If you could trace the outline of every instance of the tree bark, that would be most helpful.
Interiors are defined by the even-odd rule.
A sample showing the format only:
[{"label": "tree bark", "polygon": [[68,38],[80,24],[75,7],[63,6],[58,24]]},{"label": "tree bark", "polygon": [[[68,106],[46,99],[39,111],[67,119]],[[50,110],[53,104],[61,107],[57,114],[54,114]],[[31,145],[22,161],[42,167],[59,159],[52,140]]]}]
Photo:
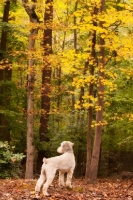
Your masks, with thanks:
[{"label": "tree bark", "polygon": [[[10,1],[8,0],[6,1],[5,2],[5,3],[3,15],[3,20],[1,21],[8,23],[9,14],[10,6]],[[2,51],[6,51],[7,37],[7,30],[3,29],[2,28],[1,41],[1,49]]]},{"label": "tree bark", "polygon": [[51,83],[51,72],[52,72],[51,68],[51,64],[49,59],[49,55],[52,54],[52,30],[53,12],[53,0],[46,0],[45,12],[44,17],[44,24],[46,27],[44,31],[43,43],[44,51],[44,66],[42,72],[42,80],[41,99],[41,111],[40,126],[39,133],[40,137],[40,141],[46,141],[48,129],[48,125],[50,106],[50,101]]},{"label": "tree bark", "polygon": [[[91,162],[92,148],[92,128],[93,112],[93,107],[91,106],[92,102],[92,100],[93,99],[89,98],[89,105],[90,105],[88,109],[88,124],[87,141],[87,153],[86,164],[86,168],[85,179],[88,179],[90,175],[90,166]],[[94,77],[94,66],[96,63],[96,53],[95,49],[96,41],[96,32],[94,29],[93,32],[91,36],[92,38],[91,55],[90,59],[91,63],[93,60],[93,64],[90,65],[88,60],[88,62],[86,62],[86,65],[89,65],[89,66],[90,76]],[[89,89],[89,97],[93,97],[94,96],[93,91],[94,86],[94,82],[92,82],[94,81],[90,82]],[[97,15],[97,9],[95,6],[93,10],[92,16],[95,15]],[[93,25],[94,27],[98,25],[97,24],[94,20],[93,22]]]},{"label": "tree bark", "polygon": [[[90,169],[90,178],[89,182],[95,182],[97,178],[98,168],[99,159],[100,153],[101,140],[102,128],[103,110],[104,91],[104,47],[105,41],[101,36],[100,34],[99,42],[100,52],[99,50],[98,68],[99,68],[98,75],[98,96],[97,107],[96,120],[96,124],[95,133],[93,149],[91,162]],[[105,8],[105,0],[101,0],[101,6],[100,10],[101,14],[104,10]],[[103,22],[100,22],[99,26],[102,28],[103,28]]]},{"label": "tree bark", "polygon": [[[11,63],[7,62],[6,55],[7,45],[7,41],[8,31],[4,28],[3,27],[1,35],[0,48],[0,62],[2,59],[2,67],[0,67],[0,81],[10,81],[12,76],[12,70],[10,66],[11,66]],[[0,134],[2,135],[2,139],[5,141],[11,142],[10,141],[10,130],[8,122],[6,118],[3,114],[0,114]],[[6,88],[2,86],[0,88],[0,92],[3,96],[3,99],[0,100],[0,104],[3,105],[8,105],[10,104],[10,93],[9,96],[7,99],[6,96],[7,92],[9,93],[10,89],[9,86],[6,86]],[[4,22],[8,23],[10,7],[10,1],[8,0],[6,2],[5,0],[4,6],[3,17],[2,22]],[[6,63],[5,61],[6,58]],[[4,97],[5,95],[5,99]]]},{"label": "tree bark", "polygon": [[[71,107],[73,112],[75,109],[75,96],[74,92],[75,88],[76,87],[72,86],[72,93],[73,91],[72,95],[72,99],[71,97],[72,101],[72,106]],[[77,29],[74,29],[74,48],[76,54],[77,52]],[[78,0],[76,0],[75,3],[74,12],[76,12],[78,7]],[[77,24],[77,18],[75,15],[73,21],[74,22],[74,26],[78,25]],[[72,80],[74,77],[74,72],[72,75]],[[75,120],[73,117],[73,122]],[[74,115],[74,112],[73,113]]]},{"label": "tree bark", "polygon": [[[41,98],[41,109],[40,126],[39,130],[40,142],[47,141],[49,140],[47,136],[48,134],[48,123],[49,119],[50,103],[51,84],[51,75],[52,71],[51,67],[51,63],[49,59],[49,55],[52,54],[52,31],[53,13],[53,0],[46,0],[45,5],[44,24],[45,26],[43,38],[44,57],[44,66],[42,70],[42,79]],[[38,162],[37,167],[40,172],[40,169],[42,164],[42,160],[44,156],[44,151],[42,148],[38,153]]]},{"label": "tree bark", "polygon": [[[35,154],[34,139],[34,91],[35,77],[34,70],[33,68],[34,62],[31,57],[31,59],[29,59],[28,68],[30,70],[34,72],[30,72],[30,74],[28,74],[27,83],[27,150],[26,165],[26,169],[25,178],[27,179],[31,179],[33,178],[33,174],[34,158]],[[33,33],[31,30],[31,36],[35,35],[34,34],[34,30]],[[30,39],[29,42],[30,44]]]},{"label": "tree bark", "polygon": [[[27,84],[27,150],[26,165],[26,169],[25,178],[27,179],[31,179],[33,178],[34,158],[35,154],[34,139],[34,91],[35,77],[34,62],[34,58],[32,54],[34,51],[36,36],[38,32],[38,28],[32,28],[30,32],[29,40],[29,44],[28,49],[30,53],[30,58],[28,63],[28,67]],[[39,21],[34,9],[35,9],[35,5],[34,4],[29,7],[27,3],[29,2],[27,0],[23,0],[23,5],[28,15],[29,15],[30,21],[31,22],[35,24],[37,24]]]}]

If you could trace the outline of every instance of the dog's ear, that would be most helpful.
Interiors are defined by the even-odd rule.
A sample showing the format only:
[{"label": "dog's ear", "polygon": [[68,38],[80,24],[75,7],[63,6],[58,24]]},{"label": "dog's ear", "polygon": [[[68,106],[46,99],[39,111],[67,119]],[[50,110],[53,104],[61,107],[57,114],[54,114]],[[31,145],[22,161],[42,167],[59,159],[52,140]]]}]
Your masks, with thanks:
[{"label": "dog's ear", "polygon": [[74,145],[74,143],[73,143],[69,141],[68,141],[71,146],[73,147]]},{"label": "dog's ear", "polygon": [[61,146],[65,145],[67,142],[68,141],[63,141],[61,144]]}]

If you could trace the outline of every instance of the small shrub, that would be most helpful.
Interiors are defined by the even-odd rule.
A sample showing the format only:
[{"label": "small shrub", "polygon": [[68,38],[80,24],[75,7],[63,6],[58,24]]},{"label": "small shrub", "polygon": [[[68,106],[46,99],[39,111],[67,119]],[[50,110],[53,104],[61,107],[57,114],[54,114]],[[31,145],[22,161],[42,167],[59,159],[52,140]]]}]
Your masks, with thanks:
[{"label": "small shrub", "polygon": [[25,156],[21,153],[13,153],[13,147],[11,148],[9,144],[7,143],[9,142],[4,142],[0,141],[0,178],[19,178],[17,177],[21,176],[22,171],[21,170],[21,162],[22,160]]}]

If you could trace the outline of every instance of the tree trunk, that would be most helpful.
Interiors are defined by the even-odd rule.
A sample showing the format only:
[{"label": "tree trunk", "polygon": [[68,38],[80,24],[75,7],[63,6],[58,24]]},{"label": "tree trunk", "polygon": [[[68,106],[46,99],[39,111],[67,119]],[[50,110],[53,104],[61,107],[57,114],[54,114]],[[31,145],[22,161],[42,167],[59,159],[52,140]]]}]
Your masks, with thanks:
[{"label": "tree trunk", "polygon": [[[88,179],[90,175],[90,166],[91,162],[92,148],[92,128],[93,112],[93,107],[91,106],[92,102],[92,100],[93,99],[89,98],[89,105],[90,105],[88,109],[88,124],[87,141],[87,152],[86,167],[86,171],[85,178]],[[90,61],[94,63],[90,65],[89,62],[86,63],[87,66],[89,63],[89,66],[90,76],[94,77],[94,66],[96,63],[96,54],[95,50],[96,40],[96,32],[94,29],[91,38],[92,36],[92,40],[91,53]],[[89,90],[89,97],[93,97],[94,96],[93,91],[94,85],[93,80],[91,83],[90,81]],[[97,15],[97,9],[95,6],[92,14],[93,17],[93,15]],[[98,25],[97,24],[94,20],[93,22],[93,25],[94,27]]]},{"label": "tree trunk", "polygon": [[57,74],[58,84],[58,90],[57,103],[57,108],[59,109],[60,108],[61,98],[61,68],[60,66],[57,70]]},{"label": "tree trunk", "polygon": [[[72,102],[72,106],[71,107],[73,112],[75,109],[74,105],[75,107],[75,96],[74,92],[75,88],[73,85],[71,89],[73,93],[72,94],[72,99],[71,97]],[[77,52],[77,29],[74,29],[74,48],[76,54]],[[75,3],[74,12],[76,12],[78,7],[78,0],[76,0]],[[74,19],[73,23],[74,21],[74,26],[78,25],[77,24],[77,18],[74,14]],[[72,75],[72,81],[74,77],[74,72]],[[74,120],[75,116],[73,119],[74,122],[75,118]],[[74,112],[73,113],[74,115]]]},{"label": "tree trunk", "polygon": [[[28,68],[27,87],[27,150],[26,165],[26,169],[25,178],[28,179],[32,179],[33,177],[34,155],[35,156],[34,137],[34,91],[35,77],[34,62],[34,58],[32,54],[33,50],[34,51],[36,36],[38,32],[38,29],[36,28],[32,28],[30,32],[29,41],[29,45],[28,49],[30,53],[30,58],[28,64]],[[35,24],[39,22],[39,21],[34,9],[35,9],[35,5],[29,7],[27,3],[29,2],[27,0],[23,0],[23,5],[28,15],[29,15],[30,21],[31,22]]]},{"label": "tree trunk", "polygon": [[[28,74],[27,83],[27,150],[26,165],[26,169],[25,178],[27,179],[31,179],[33,178],[33,174],[34,158],[35,154],[34,139],[34,92],[35,76],[33,68],[34,62],[31,57],[31,59],[29,59],[28,67],[29,71],[31,70],[30,74]],[[35,35],[33,34],[35,33],[31,31],[31,36]],[[31,42],[33,42],[29,40],[29,44]]]},{"label": "tree trunk", "polygon": [[[101,137],[102,131],[102,125],[103,113],[103,109],[104,91],[104,43],[105,45],[104,39],[100,36],[99,40],[100,52],[99,50],[98,68],[99,68],[98,75],[98,96],[97,107],[96,120],[96,124],[95,133],[93,149],[91,162],[90,169],[90,182],[95,182],[97,178],[98,168],[99,159],[100,153]],[[104,10],[105,4],[105,0],[101,0],[101,5],[100,12],[102,13]],[[103,26],[103,22],[100,22],[99,26],[102,28]]]},{"label": "tree trunk", "polygon": [[[6,58],[7,43],[7,39],[8,31],[4,28],[3,27],[1,35],[0,48],[0,61],[3,60],[2,68],[1,66],[0,69],[0,81],[10,81],[12,76],[12,70],[10,66],[11,66],[11,64],[6,62],[4,62]],[[10,128],[8,122],[6,118],[3,114],[0,114],[0,135],[2,135],[2,136],[1,140],[2,138],[5,142],[6,141],[10,142]],[[0,88],[0,92],[3,96],[3,99],[0,99],[0,102],[1,106],[4,105],[9,105],[10,103],[10,86],[6,86],[6,88],[2,86]],[[10,7],[10,1],[8,0],[4,2],[4,7],[2,23],[3,22],[9,23],[8,22]],[[6,95],[8,92],[9,96],[7,99],[5,95]]]},{"label": "tree trunk", "polygon": [[[44,53],[44,66],[42,72],[42,79],[41,98],[41,112],[40,123],[39,134],[40,138],[40,142],[47,141],[48,141],[48,136],[47,138],[48,130],[48,125],[50,106],[50,101],[51,83],[51,72],[52,74],[51,64],[49,59],[49,55],[52,54],[52,31],[53,13],[53,0],[46,0],[45,5],[44,24],[46,27],[44,31],[43,43]],[[41,164],[42,166],[42,160],[44,156],[44,151],[42,150],[41,149],[38,153],[38,165],[37,167],[40,172]]]},{"label": "tree trunk", "polygon": [[[0,60],[3,59],[4,55],[3,57],[3,53],[6,53],[3,51],[6,51],[7,39],[7,32],[8,34],[7,30],[3,29],[2,30],[1,38],[1,42],[0,45],[1,43],[1,48],[0,49],[2,52],[0,54]],[[10,1],[8,0],[6,1],[5,2],[5,3],[3,15],[3,20],[1,21],[8,23],[9,14],[10,6]]]},{"label": "tree trunk", "polygon": [[44,19],[44,24],[46,25],[46,29],[44,31],[43,43],[44,51],[44,67],[42,71],[42,80],[41,99],[41,109],[42,111],[40,121],[40,127],[39,131],[40,137],[40,141],[45,141],[47,136],[46,137],[48,130],[48,123],[50,107],[50,101],[51,83],[51,65],[50,61],[48,57],[51,53],[52,55],[52,29],[53,11],[53,0],[46,0],[45,12]]}]

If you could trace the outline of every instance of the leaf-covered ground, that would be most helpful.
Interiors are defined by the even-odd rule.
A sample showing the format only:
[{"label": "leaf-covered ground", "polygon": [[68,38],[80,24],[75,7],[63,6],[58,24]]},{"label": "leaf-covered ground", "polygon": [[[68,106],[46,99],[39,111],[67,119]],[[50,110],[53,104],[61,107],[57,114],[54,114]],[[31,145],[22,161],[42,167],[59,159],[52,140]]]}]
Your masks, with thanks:
[{"label": "leaf-covered ground", "polygon": [[[133,198],[133,184],[132,180],[108,179],[104,179],[98,180],[96,184],[92,185],[93,184],[86,184],[85,180],[81,179],[74,179],[73,182],[73,189],[61,188],[58,187],[58,184],[56,180],[53,183],[49,188],[48,192],[50,193],[50,197],[43,197],[41,193],[40,198],[42,200],[96,200],[132,200]],[[36,180],[30,180],[18,179],[16,180],[11,179],[7,180],[0,180],[0,200],[30,200],[35,199],[34,193],[34,189],[36,182]]]}]

